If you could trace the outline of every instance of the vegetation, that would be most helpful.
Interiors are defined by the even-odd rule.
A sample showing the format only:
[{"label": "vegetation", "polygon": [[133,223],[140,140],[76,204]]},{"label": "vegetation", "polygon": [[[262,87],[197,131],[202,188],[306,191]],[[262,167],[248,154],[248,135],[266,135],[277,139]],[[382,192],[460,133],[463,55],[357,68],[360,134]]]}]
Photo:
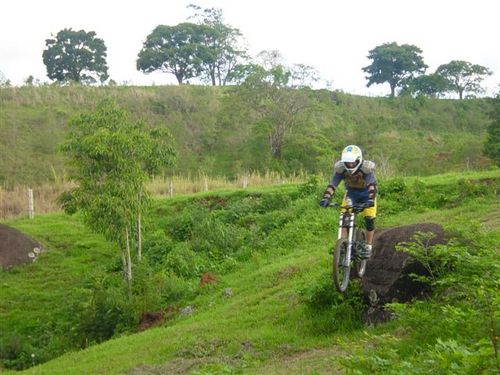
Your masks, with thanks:
[{"label": "vegetation", "polygon": [[493,109],[491,113],[491,122],[487,129],[487,138],[484,147],[484,151],[485,155],[495,162],[496,166],[500,166],[500,94],[497,94],[496,98],[493,101]]},{"label": "vegetation", "polygon": [[[382,179],[380,185],[379,227],[426,221],[446,223],[451,242],[435,249],[436,259],[424,258],[433,269],[435,296],[427,301],[392,307],[398,312],[398,320],[378,327],[363,327],[359,320],[364,305],[355,286],[348,296],[335,295],[331,286],[329,250],[334,240],[336,216],[333,211],[319,209],[317,203],[324,184],[320,179],[278,188],[214,193],[155,200],[145,224],[151,234],[145,239],[143,261],[136,265],[132,299],[127,294],[121,283],[120,261],[112,246],[100,236],[88,233],[78,218],[57,214],[9,223],[40,240],[48,250],[35,263],[0,272],[0,284],[3,306],[0,310],[1,350],[3,366],[25,368],[61,354],[69,348],[90,348],[62,356],[41,366],[39,371],[50,373],[123,373],[139,366],[165,373],[222,373],[325,372],[333,369],[356,372],[376,371],[413,374],[424,373],[433,365],[446,371],[495,373],[497,360],[495,356],[498,295],[498,253],[494,250],[500,243],[498,227],[500,173],[496,170],[486,173],[452,174],[430,178]],[[166,320],[162,327],[134,335],[145,312],[157,312]],[[415,255],[429,253],[418,244],[409,250]],[[201,284],[201,275],[212,274],[215,283]],[[103,345],[92,345],[113,338]]]},{"label": "vegetation", "polygon": [[[175,140],[178,153],[178,164],[172,172],[178,175],[234,178],[248,173],[274,171],[285,175],[303,172],[322,174],[330,174],[332,161],[346,144],[358,143],[367,157],[377,162],[379,175],[426,175],[451,171],[484,169],[492,164],[481,153],[490,119],[491,102],[485,99],[473,99],[465,101],[402,97],[393,99],[358,97],[334,91],[300,88],[278,91],[285,98],[301,98],[297,105],[307,105],[308,109],[295,119],[293,130],[285,133],[280,159],[273,158],[270,145],[270,132],[277,124],[259,109],[272,109],[271,102],[263,102],[258,106],[245,102],[237,87],[187,86],[141,87],[108,86],[104,87],[73,86],[61,87],[14,87],[0,88],[0,147],[8,152],[4,158],[0,158],[0,185],[7,189],[20,184],[34,184],[64,180],[69,172],[66,157],[57,152],[58,146],[66,137],[69,119],[80,112],[93,111],[98,102],[106,98],[114,99],[120,107],[128,109],[132,121],[140,120],[169,130]],[[271,93],[272,86],[259,94]]]},{"label": "vegetation", "polygon": [[166,129],[148,129],[144,123],[129,121],[127,113],[110,100],[99,103],[94,113],[83,114],[71,121],[68,139],[63,145],[62,149],[69,156],[74,167],[73,179],[78,185],[61,195],[61,201],[66,212],[71,214],[81,210],[85,223],[94,230],[102,234],[108,239],[117,243],[121,255],[124,276],[130,287],[132,282],[132,270],[130,244],[137,243],[139,261],[141,257],[141,217],[144,213],[149,202],[149,194],[145,187],[148,177],[161,172],[165,167],[173,165],[176,157],[170,134]]},{"label": "vegetation", "polygon": [[56,80],[61,83],[73,82],[84,83],[104,82],[108,79],[106,59],[106,47],[103,40],[96,37],[96,32],[87,32],[83,30],[74,31],[70,28],[59,31],[54,39],[46,39],[46,48],[43,53],[43,61],[46,66],[48,77],[52,80]]},{"label": "vegetation", "polygon": [[394,42],[378,46],[369,52],[368,58],[373,62],[362,69],[367,75],[368,82],[367,86],[369,87],[373,84],[389,83],[391,91],[390,97],[394,97],[396,88],[402,87],[405,82],[412,79],[416,75],[423,73],[427,67],[424,63],[422,56],[421,57],[422,50],[414,45],[403,44],[401,46]]},{"label": "vegetation", "polygon": [[148,36],[138,56],[137,65],[138,70],[148,73],[158,70],[175,75],[177,82],[181,84],[194,77],[200,77],[214,85],[224,85],[234,79],[240,61],[246,58],[246,51],[239,46],[240,31],[225,24],[223,20],[222,10],[215,8],[202,9],[194,5],[190,5],[196,12],[192,18],[196,19],[198,23],[184,22],[174,26],[164,25],[158,25]]},{"label": "vegetation", "polygon": [[487,76],[493,73],[487,68],[483,66],[465,61],[458,60],[454,60],[449,63],[441,65],[436,69],[436,74],[444,78],[448,83],[449,90],[458,93],[459,99],[463,99],[463,95],[468,92],[474,94],[483,92],[480,84]]}]

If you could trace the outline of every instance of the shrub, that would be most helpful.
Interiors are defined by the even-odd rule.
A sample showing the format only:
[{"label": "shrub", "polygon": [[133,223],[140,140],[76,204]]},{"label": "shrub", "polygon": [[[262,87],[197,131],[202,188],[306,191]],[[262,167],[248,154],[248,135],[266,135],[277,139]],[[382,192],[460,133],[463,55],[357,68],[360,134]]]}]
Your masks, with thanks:
[{"label": "shrub", "polygon": [[164,263],[167,270],[174,273],[175,275],[186,278],[194,277],[201,274],[205,268],[204,265],[205,261],[199,254],[195,252],[185,243],[178,243],[174,248],[166,257]]},{"label": "shrub", "polygon": [[162,263],[167,255],[171,252],[174,247],[174,243],[166,234],[163,230],[157,230],[146,237],[143,245],[143,249],[144,255],[152,266],[156,264]]},{"label": "shrub", "polygon": [[331,277],[331,273],[323,273],[316,283],[308,286],[299,291],[303,301],[306,305],[307,315],[310,318],[309,323],[312,329],[319,334],[326,334],[338,331],[349,331],[362,327],[361,314],[365,307],[362,299],[362,295],[359,283],[352,282],[348,294],[340,294],[335,290]]}]

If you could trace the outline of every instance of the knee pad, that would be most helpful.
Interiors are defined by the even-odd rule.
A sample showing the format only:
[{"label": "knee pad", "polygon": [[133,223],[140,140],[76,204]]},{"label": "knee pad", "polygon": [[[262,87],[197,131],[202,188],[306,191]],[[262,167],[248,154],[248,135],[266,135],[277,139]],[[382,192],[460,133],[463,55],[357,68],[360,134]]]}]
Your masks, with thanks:
[{"label": "knee pad", "polygon": [[371,217],[365,217],[365,222],[366,230],[371,231],[373,231],[375,229],[375,225],[374,222],[375,218]]}]

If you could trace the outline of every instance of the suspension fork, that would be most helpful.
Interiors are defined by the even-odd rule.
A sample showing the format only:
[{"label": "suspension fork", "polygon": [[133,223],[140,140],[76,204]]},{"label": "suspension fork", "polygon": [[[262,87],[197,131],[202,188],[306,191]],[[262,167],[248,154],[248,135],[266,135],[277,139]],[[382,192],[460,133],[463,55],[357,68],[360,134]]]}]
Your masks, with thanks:
[{"label": "suspension fork", "polygon": [[338,239],[342,238],[343,230],[347,230],[347,239],[350,245],[353,243],[353,239],[355,222],[355,214],[351,212],[341,212],[339,217],[338,234]]},{"label": "suspension fork", "polygon": [[354,212],[341,212],[339,218],[339,226],[338,239],[342,238],[342,234],[343,230],[347,230],[347,249],[345,257],[343,266],[348,267],[350,263],[351,259],[354,240],[355,214]]}]

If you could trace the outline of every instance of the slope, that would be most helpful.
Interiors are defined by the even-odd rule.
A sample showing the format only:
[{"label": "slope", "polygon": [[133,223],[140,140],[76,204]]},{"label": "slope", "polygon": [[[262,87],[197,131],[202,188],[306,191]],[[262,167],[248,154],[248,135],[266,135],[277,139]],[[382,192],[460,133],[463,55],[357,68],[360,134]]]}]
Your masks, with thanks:
[{"label": "slope", "polygon": [[[355,287],[347,298],[332,292],[329,271],[329,249],[335,234],[336,217],[333,212],[317,209],[316,195],[319,188],[314,182],[302,186],[264,191],[223,193],[157,202],[149,226],[153,229],[163,228],[164,232],[187,243],[201,262],[219,260],[202,271],[212,270],[217,278],[217,283],[200,286],[196,278],[185,277],[194,293],[174,301],[178,312],[162,326],[134,335],[116,334],[114,339],[79,352],[72,352],[40,366],[40,373],[131,373],[135,374],[164,373],[331,373],[346,367],[343,360],[369,336],[375,336],[381,346],[394,341],[400,335],[406,336],[396,322],[377,328],[362,328],[359,318],[363,307]],[[485,175],[475,174],[464,180],[458,175],[445,177],[448,182],[442,185],[426,184],[424,179],[408,183],[400,179],[384,182],[380,197],[387,202],[386,209],[381,205],[380,226],[391,226],[431,219],[462,230],[473,219],[492,217],[500,211],[497,198],[499,175],[497,171]],[[220,251],[213,257],[204,258],[199,252],[208,244],[199,242],[201,232],[208,242],[224,239],[214,251]],[[239,226],[246,230],[243,245],[225,236],[237,236]],[[217,226],[217,218],[230,220],[231,234]],[[417,190],[420,195],[418,200],[405,199],[403,208],[401,197],[410,198]],[[150,245],[149,256],[158,255],[158,248]],[[168,257],[175,249],[170,249],[167,254],[171,267],[179,266]],[[36,227],[28,223],[20,223],[28,231]],[[162,289],[158,287],[157,299],[163,299]],[[391,203],[399,203],[399,211]],[[224,248],[232,251],[224,255]],[[464,181],[470,182],[463,190]],[[156,262],[164,262],[156,256]]]}]

